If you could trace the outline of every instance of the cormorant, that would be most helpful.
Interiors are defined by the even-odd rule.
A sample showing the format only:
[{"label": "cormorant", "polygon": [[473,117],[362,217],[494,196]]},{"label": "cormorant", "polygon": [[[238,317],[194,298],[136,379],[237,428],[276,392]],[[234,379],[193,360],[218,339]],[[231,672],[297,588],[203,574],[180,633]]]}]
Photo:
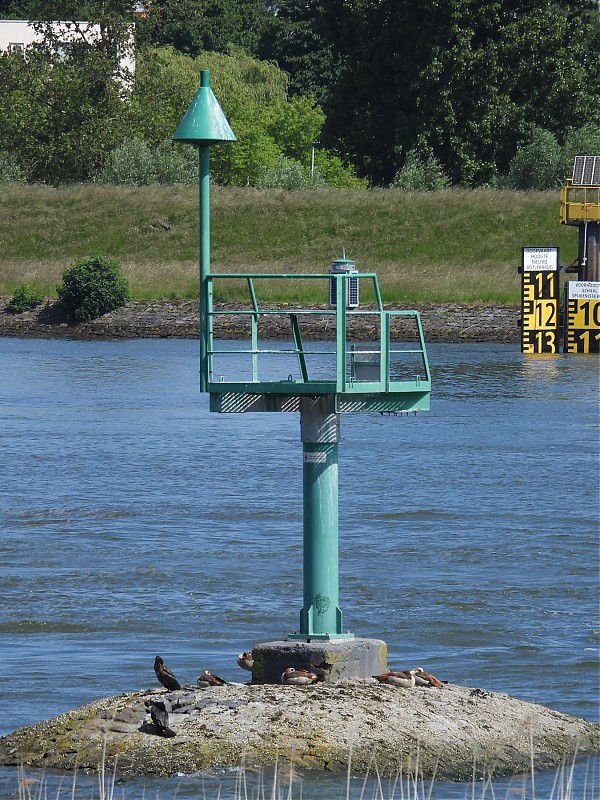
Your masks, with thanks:
[{"label": "cormorant", "polygon": [[181,687],[172,671],[164,664],[163,659],[157,655],[154,664],[154,670],[157,678],[164,687],[169,690],[179,690]]},{"label": "cormorant", "polygon": [[150,711],[152,721],[157,731],[158,735],[170,738],[174,737],[176,735],[174,731],[169,728],[169,714],[172,710],[171,705],[167,699],[155,701],[152,705]]}]

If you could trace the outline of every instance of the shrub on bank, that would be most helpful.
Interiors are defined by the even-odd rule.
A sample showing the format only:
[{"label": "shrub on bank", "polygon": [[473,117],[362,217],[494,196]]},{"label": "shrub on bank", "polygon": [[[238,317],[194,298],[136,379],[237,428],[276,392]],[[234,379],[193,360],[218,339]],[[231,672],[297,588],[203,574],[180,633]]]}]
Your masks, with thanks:
[{"label": "shrub on bank", "polygon": [[281,156],[273,167],[261,167],[255,186],[260,189],[280,189],[289,190],[321,187],[325,186],[325,182],[321,177],[319,171],[315,170],[312,175],[310,170],[295,159]]},{"label": "shrub on bank", "polygon": [[128,282],[122,274],[119,263],[99,256],[77,261],[63,273],[62,284],[57,287],[58,297],[64,308],[68,318],[75,322],[87,322],[122,306],[129,300],[130,294]]},{"label": "shrub on bank", "polygon": [[421,153],[416,149],[412,149],[407,154],[404,166],[397,172],[392,185],[404,191],[433,192],[450,187],[450,181],[444,172],[440,162],[430,153]]},{"label": "shrub on bank", "polygon": [[16,314],[31,310],[41,304],[45,297],[37,290],[30,286],[23,284],[17,290],[5,308],[5,312]]}]

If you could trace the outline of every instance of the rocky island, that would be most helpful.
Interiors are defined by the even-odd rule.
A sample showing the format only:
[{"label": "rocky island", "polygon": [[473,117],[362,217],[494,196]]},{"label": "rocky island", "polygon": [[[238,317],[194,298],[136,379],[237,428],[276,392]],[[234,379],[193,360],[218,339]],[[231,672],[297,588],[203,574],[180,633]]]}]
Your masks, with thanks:
[{"label": "rocky island", "polygon": [[[419,687],[404,689],[368,680],[348,679],[333,683],[318,683],[308,686],[233,684],[203,689],[193,685],[174,691],[160,689],[142,690],[102,699],[57,717],[19,730],[0,739],[0,765],[92,770],[104,763],[124,778],[147,774],[166,776],[216,767],[247,765],[270,766],[292,760],[298,767],[345,772],[350,758],[354,773],[364,774],[376,766],[380,774],[390,775],[417,768],[422,775],[452,780],[471,780],[474,768],[500,775],[515,774],[531,767],[532,752],[535,770],[556,766],[578,754],[600,751],[600,725],[497,693],[448,683],[443,688]],[[153,704],[167,698],[170,711],[168,725],[174,735],[161,735],[150,714]]]}]

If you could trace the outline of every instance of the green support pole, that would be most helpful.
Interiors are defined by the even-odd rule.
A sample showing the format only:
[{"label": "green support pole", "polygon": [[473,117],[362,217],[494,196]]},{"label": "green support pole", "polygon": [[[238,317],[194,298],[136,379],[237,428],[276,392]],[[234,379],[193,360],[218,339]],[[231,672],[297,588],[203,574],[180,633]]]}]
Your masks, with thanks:
[{"label": "green support pole", "polygon": [[210,146],[220,142],[235,141],[235,137],[210,87],[209,70],[201,70],[200,86],[172,138],[176,141],[197,146],[199,153],[199,232],[200,308],[199,336],[200,342],[200,391],[204,392],[208,391],[209,379],[209,368],[208,347],[210,340],[212,321],[208,313],[211,306],[212,283],[209,279],[210,271]]},{"label": "green support pole", "polygon": [[324,639],[353,638],[351,633],[342,633],[342,613],[339,607],[338,506],[338,463],[339,417],[332,409],[332,396],[302,398],[300,402],[301,430],[303,449],[303,606],[300,616],[300,634],[292,634],[291,638]]},{"label": "green support pole", "polygon": [[208,389],[208,383],[209,379],[208,368],[209,361],[207,351],[209,339],[209,317],[208,317],[210,282],[208,278],[210,271],[210,150],[208,145],[199,146],[199,239],[200,323],[199,328],[200,350],[200,391],[205,393]]}]

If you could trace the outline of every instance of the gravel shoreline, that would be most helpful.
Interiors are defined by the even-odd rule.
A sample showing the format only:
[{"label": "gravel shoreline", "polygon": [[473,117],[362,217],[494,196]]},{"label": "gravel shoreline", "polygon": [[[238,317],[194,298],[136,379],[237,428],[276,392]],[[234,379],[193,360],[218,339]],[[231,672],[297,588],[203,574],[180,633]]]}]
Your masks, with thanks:
[{"label": "gravel shoreline", "polygon": [[[300,687],[273,685],[230,684],[206,689],[191,686],[170,692],[158,689],[131,692],[103,699],[38,724],[23,728],[0,739],[0,765],[96,771],[101,763],[112,770],[116,761],[118,774],[124,778],[145,775],[167,776],[216,767],[269,766],[290,761],[303,768],[345,772],[350,757],[354,773],[364,774],[373,769],[373,758],[381,775],[395,775],[417,764],[424,777],[471,781],[474,766],[479,773],[493,769],[495,775],[511,775],[530,768],[532,745],[535,770],[555,767],[574,756],[600,751],[600,725],[495,692],[449,684],[440,689],[417,687],[407,690],[366,680],[342,680],[337,683]],[[158,735],[149,714],[153,702],[168,697],[172,707],[168,725],[175,734],[171,739]]]},{"label": "gravel shoreline", "polygon": [[[5,308],[9,298],[0,298],[0,336],[51,338],[198,338],[198,302],[185,300],[171,301],[132,301],[122,308],[85,324],[69,325],[63,320],[58,302],[50,301],[34,310],[18,314],[5,313]],[[519,342],[520,336],[518,321],[520,310],[516,307],[449,304],[419,307],[426,342]],[[247,318],[225,314],[214,319],[215,338],[226,339],[239,339],[248,337]],[[308,340],[330,340],[336,337],[333,317],[303,318],[301,335]],[[261,326],[261,336],[268,339],[291,339],[290,319],[285,315],[268,317]],[[372,339],[372,325],[367,324],[364,317],[353,318],[349,315],[348,328],[353,337],[359,339]],[[215,303],[215,310],[235,310],[243,306]],[[393,324],[401,324],[396,317]]]}]

